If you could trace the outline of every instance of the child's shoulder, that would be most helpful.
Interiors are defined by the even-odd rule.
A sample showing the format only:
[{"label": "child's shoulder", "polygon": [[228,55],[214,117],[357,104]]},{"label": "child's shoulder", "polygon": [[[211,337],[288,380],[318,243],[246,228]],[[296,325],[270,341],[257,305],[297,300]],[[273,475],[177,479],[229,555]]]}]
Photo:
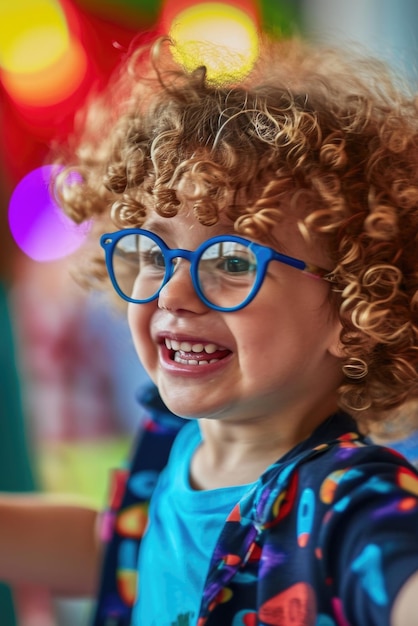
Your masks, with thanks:
[{"label": "child's shoulder", "polygon": [[[355,525],[361,527],[361,519],[372,519],[377,511],[381,511],[384,518],[391,518],[392,513],[396,516],[403,510],[410,520],[418,521],[418,471],[398,452],[370,442],[355,429],[344,430],[344,426],[351,423],[345,419],[335,415],[332,423],[320,427],[311,437],[269,468],[259,483],[255,509],[260,519],[267,521],[272,533],[276,527],[280,535],[278,520],[302,521],[307,515],[318,533],[323,531],[325,522],[333,521],[331,525],[349,524],[351,520],[356,520]],[[394,512],[388,511],[391,505]],[[326,437],[325,432],[332,436]]]},{"label": "child's shoulder", "polygon": [[407,485],[415,490],[415,494],[418,495],[418,470],[398,451],[372,442],[360,433],[355,421],[343,412],[334,415],[321,425],[308,439],[288,453],[275,467],[276,478],[281,481],[283,474],[288,475],[297,474],[300,486],[315,485],[320,489],[325,485],[338,485],[342,482],[350,483],[353,488],[358,483],[364,484],[370,481],[375,484],[379,481],[391,482],[401,488]]}]

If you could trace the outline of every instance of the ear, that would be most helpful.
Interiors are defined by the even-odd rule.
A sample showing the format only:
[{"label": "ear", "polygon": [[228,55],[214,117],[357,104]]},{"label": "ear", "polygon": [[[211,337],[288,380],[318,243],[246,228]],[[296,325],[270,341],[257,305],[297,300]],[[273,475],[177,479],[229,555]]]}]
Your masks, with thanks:
[{"label": "ear", "polygon": [[330,332],[330,338],[328,346],[328,352],[333,356],[339,358],[343,358],[344,355],[343,348],[340,337],[341,337],[342,325],[338,317],[337,316],[333,323],[333,327]]}]

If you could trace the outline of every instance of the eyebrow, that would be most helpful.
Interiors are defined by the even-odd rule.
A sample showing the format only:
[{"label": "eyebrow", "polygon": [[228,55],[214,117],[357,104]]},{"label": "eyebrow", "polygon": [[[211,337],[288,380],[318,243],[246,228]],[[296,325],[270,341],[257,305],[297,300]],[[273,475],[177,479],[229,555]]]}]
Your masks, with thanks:
[{"label": "eyebrow", "polygon": [[[156,220],[151,217],[149,221],[147,219],[141,227],[159,236],[164,240],[172,233],[170,226],[170,218],[165,218],[164,223],[160,220]],[[241,233],[235,231],[232,225],[231,229],[220,226],[220,230],[216,233],[208,234],[208,239],[214,236],[221,235],[227,235],[225,236],[233,235],[241,237],[250,241],[258,241],[253,238]],[[274,246],[271,243],[258,240],[262,245],[270,246],[278,252],[282,254],[296,258],[292,252],[288,250],[286,245],[281,241],[275,241]],[[315,268],[320,267],[313,264],[308,264]],[[314,269],[312,273],[316,273]]]},{"label": "eyebrow", "polygon": [[169,229],[166,224],[151,219],[150,221],[146,221],[139,227],[149,231],[161,236],[170,232]]},{"label": "eyebrow", "polygon": [[[140,227],[151,232],[163,238],[172,234],[172,231],[170,227],[170,218],[166,218],[167,222],[163,222],[152,219],[146,222]],[[221,235],[232,235],[243,236],[233,230],[233,227],[227,229],[221,225],[219,225],[219,232],[212,232],[211,234],[207,233],[207,237],[208,239],[214,236]],[[191,225],[189,229],[190,230],[194,227]],[[195,223],[198,225],[198,222]],[[248,239],[248,237],[244,237]]]}]

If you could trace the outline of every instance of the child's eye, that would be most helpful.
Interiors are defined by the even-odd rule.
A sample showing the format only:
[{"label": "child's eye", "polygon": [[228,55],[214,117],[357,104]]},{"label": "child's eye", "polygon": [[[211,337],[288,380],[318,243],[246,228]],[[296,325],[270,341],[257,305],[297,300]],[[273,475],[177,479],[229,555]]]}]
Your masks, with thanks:
[{"label": "child's eye", "polygon": [[246,274],[255,270],[255,265],[248,259],[236,256],[234,257],[226,257],[220,258],[217,265],[217,269],[230,274]]},{"label": "child's eye", "polygon": [[164,256],[160,248],[156,247],[154,249],[150,248],[145,251],[140,253],[140,264],[142,267],[146,266],[150,266],[158,268],[165,268],[165,263]]}]

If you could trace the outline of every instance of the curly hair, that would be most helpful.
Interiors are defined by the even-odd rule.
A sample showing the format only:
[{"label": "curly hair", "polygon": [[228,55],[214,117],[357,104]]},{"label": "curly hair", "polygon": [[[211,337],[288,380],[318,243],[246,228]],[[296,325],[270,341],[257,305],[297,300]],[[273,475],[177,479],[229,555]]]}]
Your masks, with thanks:
[{"label": "curly hair", "polygon": [[[417,392],[418,251],[418,103],[410,92],[394,78],[384,63],[346,51],[333,50],[295,39],[279,41],[262,40],[259,60],[249,75],[239,82],[210,83],[204,66],[189,73],[174,62],[169,39],[162,38],[131,53],[107,92],[96,98],[81,121],[83,132],[62,160],[67,166],[56,181],[56,192],[64,209],[76,222],[95,217],[98,224],[110,220],[119,227],[141,226],[149,210],[169,218],[178,212],[180,201],[176,192],[185,180],[196,219],[209,226],[217,222],[221,213],[232,222],[237,233],[271,243],[270,231],[280,215],[294,212],[304,237],[315,237],[327,251],[332,269],[332,301],[342,321],[341,343],[343,347],[342,371],[344,376],[339,392],[341,406],[357,417],[383,414]],[[74,170],[83,181],[76,185],[67,182]],[[96,270],[100,278],[104,275],[102,258]]]}]

